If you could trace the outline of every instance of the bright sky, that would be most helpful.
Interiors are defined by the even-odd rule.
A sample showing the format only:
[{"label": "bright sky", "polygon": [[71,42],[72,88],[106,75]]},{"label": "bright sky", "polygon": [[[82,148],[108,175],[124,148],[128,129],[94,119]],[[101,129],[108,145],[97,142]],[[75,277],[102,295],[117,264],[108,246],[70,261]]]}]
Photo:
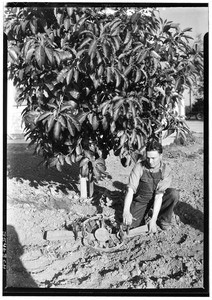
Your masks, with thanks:
[{"label": "bright sky", "polygon": [[194,7],[190,6],[192,7],[175,7],[159,8],[161,18],[163,19],[167,19],[168,21],[172,21],[175,23],[180,23],[180,28],[183,29],[189,27],[190,27],[194,30],[188,34],[191,35],[194,39],[199,34],[204,34],[209,31],[209,15],[208,17],[209,12],[207,11],[209,11],[207,7]]},{"label": "bright sky", "polygon": [[[166,18],[168,21],[172,21],[175,23],[179,23],[181,29],[184,29],[191,26],[192,30],[192,31],[188,33],[194,38],[199,34],[205,35],[204,34],[209,31],[209,11],[208,7],[195,7],[191,5],[188,7],[171,7],[171,3],[169,7],[160,7],[158,8],[160,17],[165,20]],[[110,8],[107,8],[108,13],[114,10]]]},{"label": "bright sky", "polygon": [[[161,8],[163,7],[159,8],[160,17],[163,19],[167,19],[168,21],[172,21],[175,23],[179,23],[181,29],[186,29],[184,28],[191,27],[192,31],[187,33],[195,39],[196,38],[198,34],[202,34],[203,37],[205,33],[209,32],[209,9],[206,7],[173,7]],[[189,105],[190,102],[188,93],[186,91],[184,94],[185,101],[185,105]],[[194,40],[191,40],[191,44],[192,42]]]}]

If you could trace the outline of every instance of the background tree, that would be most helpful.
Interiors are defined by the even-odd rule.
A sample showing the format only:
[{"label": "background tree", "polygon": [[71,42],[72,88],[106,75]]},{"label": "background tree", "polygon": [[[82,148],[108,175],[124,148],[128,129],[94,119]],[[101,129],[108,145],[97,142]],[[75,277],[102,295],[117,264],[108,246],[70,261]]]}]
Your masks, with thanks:
[{"label": "background tree", "polygon": [[[202,69],[199,70],[199,75],[196,79],[196,81],[192,83],[189,88],[190,90],[190,106],[186,106],[186,118],[189,119],[193,116],[197,116],[195,117],[199,120],[203,120],[204,108],[204,73]],[[197,57],[197,61],[199,59],[199,55],[200,57],[204,50],[203,44],[204,46],[203,38],[201,34],[195,38],[195,39],[192,45],[192,49],[194,56],[194,61]],[[194,99],[193,104],[192,103],[192,95]]]},{"label": "background tree", "polygon": [[[197,99],[202,98],[200,99],[204,100],[204,73],[202,69],[201,69],[199,73],[199,75],[196,82],[194,82],[193,86],[192,86],[195,98]],[[196,58],[199,59],[204,50],[203,44],[204,46],[203,38],[201,34],[198,34],[194,42],[192,47]]]},{"label": "background tree", "polygon": [[59,171],[65,162],[69,164],[79,162],[81,176],[89,178],[90,181],[99,180],[102,176],[107,175],[104,160],[113,149],[115,155],[119,156],[122,164],[126,166],[144,150],[147,140],[151,137],[161,137],[161,130],[176,130],[179,134],[184,136],[188,130],[185,123],[173,110],[174,104],[181,98],[184,87],[193,85],[203,68],[203,56],[201,51],[193,49],[188,43],[191,38],[188,34],[191,28],[181,30],[178,24],[157,17],[155,9],[145,10],[137,7],[131,15],[128,9],[114,9],[115,13],[107,15],[103,7],[67,7],[50,8],[38,7],[15,8],[7,7],[5,11],[5,31],[8,41],[8,68],[10,76],[17,90],[16,101],[20,104],[26,100],[27,106],[23,112],[27,139],[30,139],[30,145],[35,144],[35,153],[42,153],[46,166],[56,166]]}]

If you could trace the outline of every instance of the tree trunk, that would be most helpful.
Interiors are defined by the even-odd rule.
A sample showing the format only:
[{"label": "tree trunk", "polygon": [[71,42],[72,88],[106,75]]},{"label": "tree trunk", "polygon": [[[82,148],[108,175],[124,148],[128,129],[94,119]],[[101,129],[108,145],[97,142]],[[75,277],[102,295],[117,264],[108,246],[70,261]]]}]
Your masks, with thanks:
[{"label": "tree trunk", "polygon": [[92,181],[91,183],[88,179],[88,196],[91,197],[93,196],[94,190],[94,182]]}]

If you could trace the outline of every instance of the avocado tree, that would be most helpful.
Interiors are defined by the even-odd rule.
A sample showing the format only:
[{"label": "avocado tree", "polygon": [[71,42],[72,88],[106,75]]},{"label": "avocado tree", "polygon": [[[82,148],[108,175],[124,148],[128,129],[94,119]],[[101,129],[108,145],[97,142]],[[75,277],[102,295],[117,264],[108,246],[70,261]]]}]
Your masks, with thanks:
[{"label": "avocado tree", "polygon": [[161,137],[162,130],[175,130],[184,136],[188,130],[185,123],[173,110],[174,105],[182,96],[182,92],[186,86],[191,86],[203,68],[203,58],[201,52],[195,52],[188,42],[191,37],[187,34],[192,28],[181,30],[178,24],[164,20],[156,16],[156,11],[152,8],[147,14],[144,9],[138,8],[131,14],[124,8],[120,8],[112,14],[106,14],[104,8],[92,7],[75,7],[66,6],[53,8],[27,7],[23,8],[5,7],[4,31],[7,36],[8,46],[8,67],[9,75],[17,89],[16,100],[19,105],[26,100],[27,105],[23,112],[23,119],[25,124],[26,138],[30,140],[30,145],[35,145],[35,152],[43,154],[45,166],[55,166],[59,171],[64,163],[70,164],[79,162],[81,176],[91,181],[98,180],[107,175],[104,161],[112,149],[114,154],[120,157],[121,163],[125,166],[129,165],[145,148],[147,140],[151,137]]}]

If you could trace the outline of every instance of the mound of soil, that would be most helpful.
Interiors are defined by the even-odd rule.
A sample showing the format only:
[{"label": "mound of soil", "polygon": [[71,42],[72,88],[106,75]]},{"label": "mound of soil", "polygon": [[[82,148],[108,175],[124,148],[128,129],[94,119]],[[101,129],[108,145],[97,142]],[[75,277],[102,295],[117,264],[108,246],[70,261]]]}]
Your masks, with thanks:
[{"label": "mound of soil", "polygon": [[[80,199],[79,192],[79,165],[65,166],[61,173],[54,169],[46,170],[40,163],[43,159],[32,155],[32,150],[28,150],[25,144],[8,144],[7,177],[7,287],[14,287],[63,288],[80,289],[162,289],[203,288],[203,240],[204,223],[203,166],[203,137],[198,137],[187,145],[174,145],[166,146],[164,150],[164,160],[173,170],[173,187],[180,189],[180,201],[175,208],[172,230],[166,231],[159,230],[156,235],[139,236],[125,240],[124,244],[119,250],[112,252],[103,252],[94,250],[83,245],[81,237],[81,226],[83,221],[99,213],[113,217],[119,226],[121,221],[124,198],[127,180],[132,166],[125,168],[121,165],[117,157],[111,155],[107,160],[107,170],[111,175],[113,179],[106,179],[95,186],[95,192],[93,197],[88,199]],[[67,240],[48,240],[44,238],[46,232],[55,230],[71,230],[75,234]]]}]

